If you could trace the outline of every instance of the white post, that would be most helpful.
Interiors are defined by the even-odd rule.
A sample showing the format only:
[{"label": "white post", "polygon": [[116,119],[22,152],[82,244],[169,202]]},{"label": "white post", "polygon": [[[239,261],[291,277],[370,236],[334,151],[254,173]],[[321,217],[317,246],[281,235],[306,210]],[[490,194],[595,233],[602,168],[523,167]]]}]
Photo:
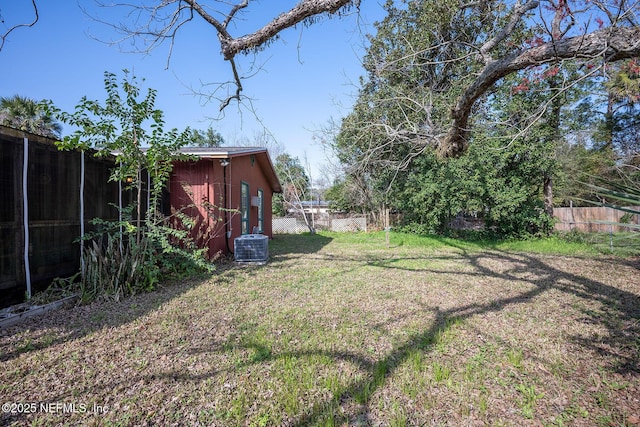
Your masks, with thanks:
[{"label": "white post", "polygon": [[390,245],[390,225],[389,208],[385,206],[384,210],[385,220],[385,229],[386,245],[388,249]]},{"label": "white post", "polygon": [[613,226],[614,225],[610,224],[610,250],[613,254]]},{"label": "white post", "polygon": [[[122,243],[123,236],[122,213],[122,181],[120,178],[118,181],[119,188],[118,197],[119,197],[118,204],[118,210],[119,232],[119,245],[120,255],[124,254],[123,253],[123,241]],[[120,161],[120,168],[122,171],[122,164]]]},{"label": "white post", "polygon": [[149,213],[151,208],[151,194],[150,196],[151,188],[151,178],[149,170],[147,170],[147,217],[149,217]]},{"label": "white post", "polygon": [[30,243],[29,230],[28,193],[28,185],[27,185],[29,161],[28,157],[29,153],[29,142],[27,137],[24,137],[23,142],[23,215],[24,237],[24,262],[26,285],[26,295],[27,299],[30,299],[32,295],[30,270],[29,253],[29,247]]},{"label": "white post", "polygon": [[81,168],[80,173],[80,191],[79,195],[80,213],[80,261],[81,271],[84,271],[84,258],[83,251],[84,245],[85,227],[84,204],[84,197],[85,175],[85,160],[84,151],[81,151],[80,164]]}]

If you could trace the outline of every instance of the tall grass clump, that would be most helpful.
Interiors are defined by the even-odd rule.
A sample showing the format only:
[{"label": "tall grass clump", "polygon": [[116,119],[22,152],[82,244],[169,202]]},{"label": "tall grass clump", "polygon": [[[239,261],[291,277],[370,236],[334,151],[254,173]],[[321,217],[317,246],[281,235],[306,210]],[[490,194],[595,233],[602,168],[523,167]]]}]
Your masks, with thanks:
[{"label": "tall grass clump", "polygon": [[[130,221],[108,222],[97,219],[92,222],[99,226],[99,231],[86,236],[83,244],[81,269],[78,282],[72,285],[82,302],[87,303],[99,299],[109,299],[117,301],[129,296],[154,290],[163,277],[180,277],[211,270],[212,266],[206,259],[206,249],[196,247],[188,227],[183,229],[172,227],[167,219],[158,218],[154,220],[148,217],[142,230],[135,226]],[[189,219],[183,218],[182,225],[194,222]]]}]

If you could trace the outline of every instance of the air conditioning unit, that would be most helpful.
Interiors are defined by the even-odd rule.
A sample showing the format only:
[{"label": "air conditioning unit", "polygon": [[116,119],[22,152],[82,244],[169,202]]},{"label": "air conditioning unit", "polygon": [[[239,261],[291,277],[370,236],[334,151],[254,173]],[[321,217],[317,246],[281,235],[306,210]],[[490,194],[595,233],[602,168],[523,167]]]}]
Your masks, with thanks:
[{"label": "air conditioning unit", "polygon": [[234,239],[234,257],[236,262],[256,262],[263,263],[267,261],[268,257],[268,237],[261,234],[246,234],[248,235],[243,235]]},{"label": "air conditioning unit", "polygon": [[254,207],[259,207],[261,204],[261,198],[257,196],[252,196],[251,199],[251,206]]}]

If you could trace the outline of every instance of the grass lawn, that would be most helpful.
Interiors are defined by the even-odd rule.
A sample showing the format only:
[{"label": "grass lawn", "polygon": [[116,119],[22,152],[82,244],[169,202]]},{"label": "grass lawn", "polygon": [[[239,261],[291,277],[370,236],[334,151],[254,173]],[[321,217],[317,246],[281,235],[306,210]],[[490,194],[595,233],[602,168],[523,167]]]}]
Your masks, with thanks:
[{"label": "grass lawn", "polygon": [[0,403],[13,402],[13,414],[4,405],[0,425],[75,425],[334,426],[529,425],[640,426],[640,259],[597,256],[588,246],[543,243],[489,245],[394,234],[388,248],[383,234],[277,236],[270,244],[271,261],[263,266],[221,266],[213,276],[167,284],[157,291],[118,303],[104,302],[51,313],[0,332]]}]

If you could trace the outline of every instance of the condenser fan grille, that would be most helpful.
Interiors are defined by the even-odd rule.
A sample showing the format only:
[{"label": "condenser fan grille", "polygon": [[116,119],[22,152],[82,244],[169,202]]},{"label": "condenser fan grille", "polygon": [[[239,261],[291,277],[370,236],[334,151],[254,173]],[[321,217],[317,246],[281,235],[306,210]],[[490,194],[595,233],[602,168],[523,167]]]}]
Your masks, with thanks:
[{"label": "condenser fan grille", "polygon": [[239,262],[266,262],[268,258],[268,237],[260,234],[247,234],[234,239],[234,250],[235,260]]}]

